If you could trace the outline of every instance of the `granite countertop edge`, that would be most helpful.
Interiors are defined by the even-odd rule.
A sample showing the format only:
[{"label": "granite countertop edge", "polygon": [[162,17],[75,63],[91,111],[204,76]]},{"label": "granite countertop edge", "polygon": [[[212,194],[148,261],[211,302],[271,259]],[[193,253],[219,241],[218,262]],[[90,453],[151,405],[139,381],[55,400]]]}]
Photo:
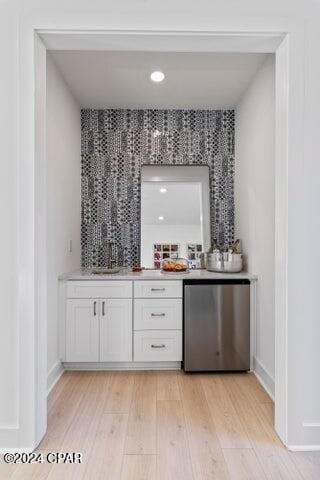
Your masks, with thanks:
[{"label": "granite countertop edge", "polygon": [[192,270],[187,273],[180,273],[176,274],[170,273],[163,273],[158,270],[146,270],[139,272],[124,271],[116,274],[95,274],[86,269],[80,269],[75,271],[63,274],[58,277],[58,281],[85,281],[89,280],[100,281],[112,280],[116,281],[127,280],[155,280],[159,281],[166,280],[181,280],[222,279],[247,279],[252,281],[257,280],[257,276],[248,272],[232,273],[228,273],[210,272],[206,270]]}]

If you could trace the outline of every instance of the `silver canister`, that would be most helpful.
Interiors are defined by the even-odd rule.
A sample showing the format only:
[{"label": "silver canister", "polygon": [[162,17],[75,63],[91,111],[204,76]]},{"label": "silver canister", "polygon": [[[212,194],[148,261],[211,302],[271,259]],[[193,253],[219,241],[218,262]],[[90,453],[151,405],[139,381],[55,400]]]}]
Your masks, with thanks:
[{"label": "silver canister", "polygon": [[232,253],[227,252],[227,253],[214,252],[212,253],[207,253],[205,256],[206,270],[215,272],[236,273],[241,272],[243,267],[243,263],[242,254]]},{"label": "silver canister", "polygon": [[242,271],[243,265],[243,261],[242,254],[236,253],[223,253],[223,266],[224,272],[237,273]]},{"label": "silver canister", "polygon": [[209,271],[218,272],[223,272],[223,258],[221,253],[219,252],[214,252],[212,253],[206,253],[205,260],[206,265],[206,269]]}]

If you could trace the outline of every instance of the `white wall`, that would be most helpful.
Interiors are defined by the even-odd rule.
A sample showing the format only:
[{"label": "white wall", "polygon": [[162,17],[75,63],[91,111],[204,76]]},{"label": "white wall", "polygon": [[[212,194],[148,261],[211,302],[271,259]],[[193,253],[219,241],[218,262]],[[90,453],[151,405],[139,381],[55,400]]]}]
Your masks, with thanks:
[{"label": "white wall", "polygon": [[290,39],[289,62],[290,85],[283,83],[283,88],[288,91],[289,109],[283,113],[289,118],[288,159],[283,158],[283,171],[288,171],[287,182],[282,186],[285,190],[285,200],[280,206],[285,215],[287,236],[282,236],[286,251],[284,278],[289,278],[281,292],[284,317],[279,317],[287,343],[279,342],[279,349],[284,348],[284,358],[279,359],[288,373],[279,377],[285,391],[285,414],[281,435],[286,443],[305,446],[320,445],[320,384],[318,380],[318,367],[320,363],[319,332],[320,327],[317,288],[319,281],[320,250],[316,248],[310,256],[310,243],[320,236],[319,214],[320,190],[319,186],[320,164],[317,160],[320,149],[320,138],[318,131],[320,108],[319,85],[320,81],[319,30],[320,5],[314,0],[267,0],[259,2],[252,0],[218,2],[214,0],[202,0],[187,3],[183,0],[155,2],[140,0],[122,0],[120,4],[111,0],[70,0],[66,2],[49,0],[5,1],[0,2],[0,47],[2,63],[0,96],[1,174],[0,202],[1,210],[1,230],[7,234],[0,237],[2,278],[0,328],[1,334],[0,363],[1,367],[0,424],[0,449],[34,447],[34,425],[40,420],[33,405],[38,383],[35,370],[35,333],[39,320],[34,313],[37,275],[34,269],[34,228],[35,220],[34,189],[34,28],[63,29],[116,29],[163,31],[222,31],[289,32]]},{"label": "white wall", "polygon": [[153,267],[153,243],[176,243],[180,245],[180,250],[179,255],[184,258],[187,258],[187,243],[195,243],[202,244],[201,225],[142,225],[141,230],[141,265],[149,268]]},{"label": "white wall", "polygon": [[257,291],[257,305],[256,348],[254,354],[254,368],[274,394],[275,356],[275,299],[274,295],[275,283],[275,131],[275,75],[274,56],[270,55],[259,70],[235,111],[236,164],[235,175],[235,233],[237,238],[241,238],[248,270],[258,276]]},{"label": "white wall", "polygon": [[[59,361],[58,348],[58,283],[57,279],[60,274],[80,268],[80,166],[81,162],[80,141],[81,126],[80,121],[80,108],[69,90],[49,53],[47,59],[47,210],[47,343],[48,347],[47,356],[48,384],[51,384],[59,370],[57,365]],[[73,247],[71,253],[69,250],[71,239]]]},{"label": "white wall", "polygon": [[18,392],[17,388],[18,376],[18,323],[17,319],[18,307],[17,297],[19,292],[18,237],[18,227],[16,215],[18,204],[18,146],[17,137],[13,134],[17,131],[16,114],[18,101],[17,88],[18,71],[15,59],[18,49],[18,45],[16,21],[14,17],[14,10],[11,6],[2,15],[0,10],[0,31],[6,41],[0,41],[0,54],[3,64],[1,71],[0,103],[2,112],[0,116],[1,158],[0,193],[0,210],[1,226],[0,245],[2,274],[0,278],[0,303],[1,307],[0,316],[0,441],[1,443],[1,429],[11,429],[17,425],[18,411]]},{"label": "white wall", "polygon": [[[303,175],[295,179],[294,193],[299,193],[299,199],[303,194],[303,216],[295,211],[296,218],[300,225],[300,232],[303,238],[302,242],[305,253],[301,261],[301,245],[296,254],[296,259],[303,262],[303,276],[297,277],[300,281],[302,290],[296,292],[296,299],[301,305],[299,309],[300,322],[293,325],[294,340],[296,348],[291,348],[291,355],[292,361],[290,371],[289,382],[296,385],[291,394],[294,403],[292,410],[299,413],[299,422],[292,426],[289,433],[291,438],[297,436],[297,424],[302,423],[302,428],[304,435],[300,444],[306,443],[316,445],[320,445],[320,381],[319,377],[320,351],[319,275],[320,257],[320,250],[317,245],[317,239],[320,233],[320,217],[319,213],[320,199],[320,164],[319,160],[320,142],[319,128],[320,102],[320,71],[319,50],[320,40],[319,21],[320,5],[318,5],[318,15],[314,14],[306,23],[306,40],[304,110],[301,132],[304,139],[304,147],[302,151],[301,160],[303,168]],[[291,275],[295,276],[295,266],[291,265]],[[296,375],[301,379],[301,383],[293,381]],[[288,341],[290,347],[292,339],[290,337]]]}]

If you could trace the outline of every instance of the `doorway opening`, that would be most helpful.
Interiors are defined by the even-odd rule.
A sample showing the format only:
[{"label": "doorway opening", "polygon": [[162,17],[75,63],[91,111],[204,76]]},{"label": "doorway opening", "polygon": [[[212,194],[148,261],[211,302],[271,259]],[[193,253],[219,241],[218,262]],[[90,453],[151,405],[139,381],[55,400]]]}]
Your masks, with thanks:
[{"label": "doorway opening", "polygon": [[[60,165],[65,169],[63,177],[68,186],[62,182],[58,163],[53,160],[39,179],[40,191],[47,196],[48,192],[43,189],[44,179],[50,177],[52,181],[52,194],[58,186],[61,192],[69,190],[68,197],[74,199],[74,204],[68,202],[68,209],[64,209],[65,199],[62,194],[57,205],[54,194],[48,198],[48,207],[56,211],[55,216],[45,215],[46,220],[45,224],[38,223],[46,249],[39,251],[39,278],[45,277],[45,282],[39,282],[38,296],[47,299],[40,307],[46,318],[50,315],[46,337],[55,338],[57,343],[48,348],[47,342],[37,345],[38,357],[46,363],[49,359],[47,371],[38,375],[38,400],[43,406],[46,402],[47,384],[52,385],[62,371],[59,361],[59,311],[57,301],[57,276],[67,270],[72,270],[83,265],[83,248],[80,237],[80,186],[75,179],[80,178],[80,162],[76,162],[77,155],[80,161],[80,108],[85,108],[114,110],[122,107],[123,95],[116,96],[116,91],[112,97],[115,103],[96,103],[99,90],[99,85],[90,91],[81,85],[81,76],[74,76],[78,81],[78,87],[70,85],[71,56],[78,67],[92,56],[98,58],[96,64],[99,68],[104,69],[103,54],[112,57],[115,64],[119,59],[114,51],[114,40],[118,34],[67,33],[38,31],[37,33],[38,49],[36,55],[37,68],[47,83],[47,74],[51,82],[50,90],[51,102],[44,103],[41,88],[36,91],[36,102],[39,106],[40,113],[37,119],[47,117],[49,107],[52,126],[55,114],[56,121],[62,120],[68,132],[70,151],[62,153],[72,159],[68,165]],[[248,217],[256,221],[260,218],[253,185],[261,172],[258,166],[250,162],[258,146],[250,152],[250,124],[245,120],[255,118],[256,112],[250,113],[256,98],[261,99],[265,94],[264,86],[273,75],[273,81],[268,86],[278,90],[274,97],[273,114],[277,116],[277,135],[287,130],[286,118],[280,115],[279,105],[286,107],[286,96],[279,86],[283,87],[283,72],[287,71],[285,36],[279,35],[269,35],[262,48],[255,43],[253,35],[240,35],[242,39],[246,37],[242,51],[236,55],[242,55],[251,61],[255,58],[256,69],[246,86],[243,78],[241,100],[235,113],[236,123],[241,123],[242,134],[237,137],[237,124],[235,132],[236,147],[243,162],[243,168],[238,166],[239,177],[234,177],[236,192],[234,199],[236,221],[233,236],[243,238],[247,249],[248,264],[253,260],[252,249],[261,240],[256,236],[257,226],[252,237],[253,226]],[[286,434],[286,395],[281,372],[285,372],[285,351],[271,334],[270,339],[273,343],[273,347],[279,350],[277,358],[279,363],[278,368],[273,363],[274,375],[256,358],[255,370],[269,392],[273,395],[275,387],[276,419],[276,431],[285,442]],[[181,51],[181,35],[172,34],[169,48],[164,37],[145,33],[138,34],[122,33],[120,36],[122,44],[118,51],[130,58],[135,50],[141,54],[141,42],[153,58],[156,52],[166,55]],[[224,47],[224,41],[217,35],[208,35],[206,56],[210,53],[220,56],[233,55],[230,40],[237,52],[237,35],[230,35]],[[203,55],[203,36],[185,35],[186,48],[191,50],[195,57]],[[285,209],[284,199],[277,192],[266,189],[265,194],[272,198],[269,221],[272,222],[279,208]],[[279,296],[273,300],[272,313],[275,322],[284,322],[284,317],[280,318],[279,313],[283,311],[285,286],[279,289]],[[42,146],[39,150],[43,154],[43,144],[47,145],[45,156],[48,160],[48,129],[45,133],[36,122],[36,143]],[[60,257],[61,262],[60,267],[54,256],[50,256],[50,245],[58,246],[55,235],[59,236],[59,230],[62,234]],[[46,422],[45,406],[38,417],[38,442],[45,431]],[[275,240],[276,250],[285,240],[280,229],[269,238],[270,244]],[[284,142],[281,138],[274,139],[273,146],[276,142],[277,153],[269,155],[280,162],[278,151],[285,151]],[[281,271],[283,259],[274,252],[274,271],[268,275],[278,276],[275,272]],[[59,115],[59,105],[53,101],[54,95],[65,96],[64,104],[69,107]],[[221,99],[219,95],[211,100],[205,109],[212,110],[214,105],[218,105],[218,109],[222,110]],[[76,88],[83,89],[93,98],[88,98],[81,106],[77,99],[82,93]],[[255,265],[261,266],[258,250],[250,267],[254,273]],[[55,132],[51,129],[51,145],[61,143],[61,138],[55,136]],[[140,108],[159,109],[159,104],[154,102],[153,106],[140,104]],[[256,141],[266,142],[272,151],[272,140],[261,138]],[[61,219],[58,211],[64,212],[64,223],[56,228]],[[275,162],[272,172],[267,172],[271,179],[278,167]],[[266,103],[273,94],[269,91],[264,99]],[[182,109],[181,104],[176,100],[175,109]],[[152,52],[147,44],[152,37]],[[237,152],[235,158],[235,170],[237,173]],[[251,84],[253,79],[258,82],[253,88]],[[190,103],[189,111],[197,109]],[[275,69],[275,58],[278,54],[277,67]],[[132,98],[137,99],[135,92],[131,92]],[[278,324],[278,331],[286,326]],[[266,288],[272,291],[272,285],[268,284]],[[66,87],[58,90],[64,82]],[[200,108],[205,108],[199,99]],[[272,119],[272,110],[267,113]],[[259,333],[263,338],[264,334],[260,329]],[[267,293],[266,304],[270,298]],[[267,345],[261,349],[270,349]],[[231,109],[236,108],[233,102]],[[282,49],[280,55],[277,49]],[[73,95],[68,95],[68,89]],[[137,109],[139,104],[131,109]],[[70,197],[70,184],[72,193]],[[48,101],[48,90],[46,96]]]}]

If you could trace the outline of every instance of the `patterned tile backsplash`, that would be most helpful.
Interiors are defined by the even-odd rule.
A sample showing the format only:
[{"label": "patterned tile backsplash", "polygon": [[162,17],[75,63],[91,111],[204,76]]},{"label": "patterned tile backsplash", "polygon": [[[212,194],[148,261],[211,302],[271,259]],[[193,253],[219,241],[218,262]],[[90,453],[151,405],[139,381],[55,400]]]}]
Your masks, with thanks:
[{"label": "patterned tile backsplash", "polygon": [[140,263],[140,191],[141,167],[148,164],[159,165],[208,165],[210,174],[211,203],[211,238],[222,244],[227,244],[234,239],[234,110],[97,110],[83,109],[81,113],[81,139],[82,161],[81,181],[82,195],[82,220],[81,227],[82,267],[102,266],[106,264],[105,242],[110,241],[116,243],[119,265],[130,266]]}]

